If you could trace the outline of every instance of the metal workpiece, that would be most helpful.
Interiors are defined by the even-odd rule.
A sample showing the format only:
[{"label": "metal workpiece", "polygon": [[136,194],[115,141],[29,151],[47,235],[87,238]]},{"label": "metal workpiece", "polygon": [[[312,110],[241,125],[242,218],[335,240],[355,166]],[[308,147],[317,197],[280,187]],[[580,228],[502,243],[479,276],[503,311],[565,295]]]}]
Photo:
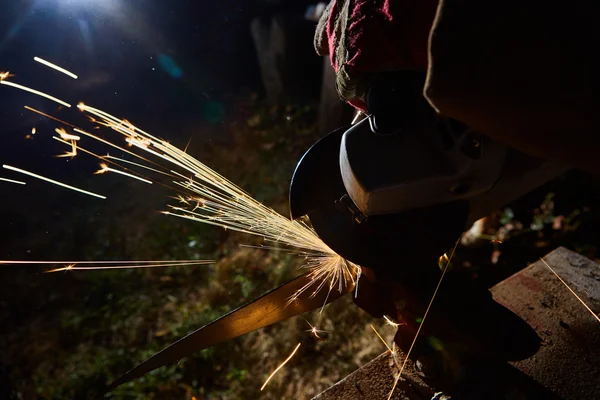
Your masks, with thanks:
[{"label": "metal workpiece", "polygon": [[[535,329],[542,340],[541,346],[536,355],[525,360],[512,363],[513,365],[565,399],[572,400],[600,399],[600,324],[542,261],[538,261],[492,288],[493,298],[513,311],[526,321]],[[573,289],[597,316],[600,312],[600,265],[578,254],[563,248],[558,248],[544,257],[544,261]]]},{"label": "metal workpiece", "polygon": [[[431,378],[410,359],[391,399],[429,400],[434,398],[473,399],[552,399],[581,400],[600,399],[600,324],[542,261],[538,261],[491,288],[493,299],[508,308],[532,327],[542,340],[541,347],[534,355],[524,360],[508,363],[482,359],[468,369],[469,374],[459,386],[449,386],[444,383],[444,376]],[[390,353],[386,352],[314,398],[320,400],[357,399],[387,399],[398,371]],[[542,258],[581,298],[597,316],[600,311],[600,265],[578,254],[564,248],[559,248]],[[405,360],[405,354],[398,349],[396,359],[401,361]]]}]

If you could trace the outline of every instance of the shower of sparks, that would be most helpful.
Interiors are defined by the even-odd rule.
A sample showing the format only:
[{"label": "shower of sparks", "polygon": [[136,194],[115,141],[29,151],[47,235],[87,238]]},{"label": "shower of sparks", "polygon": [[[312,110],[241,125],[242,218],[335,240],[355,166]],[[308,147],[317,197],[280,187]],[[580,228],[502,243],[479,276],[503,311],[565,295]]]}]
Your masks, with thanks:
[{"label": "shower of sparks", "polygon": [[[125,149],[108,141],[97,136],[82,130],[78,128],[75,128],[74,131],[81,134],[91,138],[102,143],[117,149],[133,156],[141,160],[157,165],[157,164],[135,153]],[[98,157],[101,158],[103,157]]]},{"label": "shower of sparks", "polygon": [[[310,268],[312,281],[299,290],[296,296],[308,289],[314,290],[314,294],[323,289],[332,290],[340,290],[351,285],[355,285],[360,274],[360,266],[343,259],[325,244],[304,220],[290,220],[254,199],[250,195],[218,173],[180,149],[140,129],[128,121],[120,119],[99,109],[81,103],[76,107],[92,116],[97,124],[108,127],[122,135],[127,143],[161,160],[171,163],[179,172],[173,169],[169,171],[174,177],[173,184],[191,194],[182,199],[178,205],[170,205],[166,214],[259,236],[270,242],[278,242],[295,249],[300,254],[306,257],[305,267]],[[78,129],[73,130],[86,135],[124,151],[121,147]],[[129,152],[145,161],[150,161],[134,153]]]},{"label": "shower of sparks", "polygon": [[0,176],[0,181],[2,181],[16,184],[25,185],[26,185],[26,183],[21,181],[14,180],[6,178],[1,178]]},{"label": "shower of sparks", "polygon": [[264,383],[260,390],[262,391],[266,386],[273,376],[293,357],[299,348],[301,344],[299,342],[291,354],[271,373]]},{"label": "shower of sparks", "polygon": [[581,297],[576,294],[571,288],[560,276],[553,268],[551,268],[549,264],[542,258],[539,259],[546,265],[546,266],[564,285],[576,298],[590,313],[599,323],[600,321],[600,317],[585,303]]},{"label": "shower of sparks", "polygon": [[51,68],[64,74],[74,79],[78,79],[77,75],[76,75],[69,71],[50,62],[45,60],[38,57],[34,57],[35,61],[40,63]]},{"label": "shower of sparks", "polygon": [[106,172],[111,172],[119,174],[128,177],[141,181],[148,184],[152,184],[153,182],[147,179],[139,177],[135,175],[122,171],[111,168],[106,164],[102,163],[100,165],[100,170],[99,170],[93,173],[96,174],[103,174]]},{"label": "shower of sparks", "polygon": [[2,79],[0,80],[0,84],[10,86],[22,90],[35,94],[53,101],[66,107],[70,107],[72,106],[68,103],[55,97],[40,91],[31,88]]},{"label": "shower of sparks", "polygon": [[18,168],[8,165],[4,164],[2,167],[6,169],[21,173],[47,182],[55,185],[59,186],[84,194],[102,199],[106,199],[106,197],[98,194],[81,189],[75,187],[37,174]]},{"label": "shower of sparks", "polygon": [[34,135],[36,134],[36,129],[34,126],[31,131],[31,134]]},{"label": "shower of sparks", "polygon": [[305,320],[310,327],[312,329],[307,330],[307,332],[309,332],[317,338],[320,339],[322,339],[322,337],[318,334],[327,333],[327,331],[318,329],[309,322],[310,321]]}]

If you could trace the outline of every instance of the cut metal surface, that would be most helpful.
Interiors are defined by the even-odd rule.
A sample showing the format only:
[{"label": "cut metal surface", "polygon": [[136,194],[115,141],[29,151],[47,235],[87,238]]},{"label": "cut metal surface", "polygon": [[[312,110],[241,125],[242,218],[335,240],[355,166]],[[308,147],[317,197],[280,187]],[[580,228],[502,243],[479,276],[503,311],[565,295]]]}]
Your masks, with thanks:
[{"label": "cut metal surface", "polygon": [[225,342],[253,331],[300,314],[317,309],[337,299],[353,290],[354,285],[347,285],[341,292],[337,290],[320,290],[315,295],[314,291],[318,285],[314,285],[297,296],[296,300],[289,302],[290,298],[306,285],[313,282],[308,272],[302,275],[212,322],[174,343],[131,370],[108,386],[107,392],[124,383],[130,381],[164,365],[172,363],[206,348]]}]

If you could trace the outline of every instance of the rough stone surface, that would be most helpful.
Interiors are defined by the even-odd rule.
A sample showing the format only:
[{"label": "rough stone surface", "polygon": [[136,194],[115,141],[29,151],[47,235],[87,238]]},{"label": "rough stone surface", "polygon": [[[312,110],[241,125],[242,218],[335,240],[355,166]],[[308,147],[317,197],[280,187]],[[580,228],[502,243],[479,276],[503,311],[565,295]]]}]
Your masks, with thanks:
[{"label": "rough stone surface", "polygon": [[[492,288],[494,299],[503,304],[517,314],[531,325],[542,339],[542,346],[536,355],[523,361],[512,363],[515,367],[567,400],[580,400],[600,399],[600,324],[541,260]],[[585,302],[597,315],[600,311],[600,266],[586,258],[564,248],[558,248],[543,258]]]}]

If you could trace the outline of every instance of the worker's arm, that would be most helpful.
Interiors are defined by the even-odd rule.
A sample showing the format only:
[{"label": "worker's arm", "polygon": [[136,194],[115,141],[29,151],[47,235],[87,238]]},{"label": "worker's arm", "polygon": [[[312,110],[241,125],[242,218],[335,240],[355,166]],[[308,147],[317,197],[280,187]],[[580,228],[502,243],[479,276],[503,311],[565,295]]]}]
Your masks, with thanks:
[{"label": "worker's arm", "polygon": [[600,174],[600,135],[598,131],[598,114],[600,110],[600,55],[600,30],[598,23],[600,3],[593,0],[566,2],[517,1],[441,0],[430,36],[428,72],[425,94],[433,106],[443,114],[461,121],[474,128],[534,156],[562,161]]}]

